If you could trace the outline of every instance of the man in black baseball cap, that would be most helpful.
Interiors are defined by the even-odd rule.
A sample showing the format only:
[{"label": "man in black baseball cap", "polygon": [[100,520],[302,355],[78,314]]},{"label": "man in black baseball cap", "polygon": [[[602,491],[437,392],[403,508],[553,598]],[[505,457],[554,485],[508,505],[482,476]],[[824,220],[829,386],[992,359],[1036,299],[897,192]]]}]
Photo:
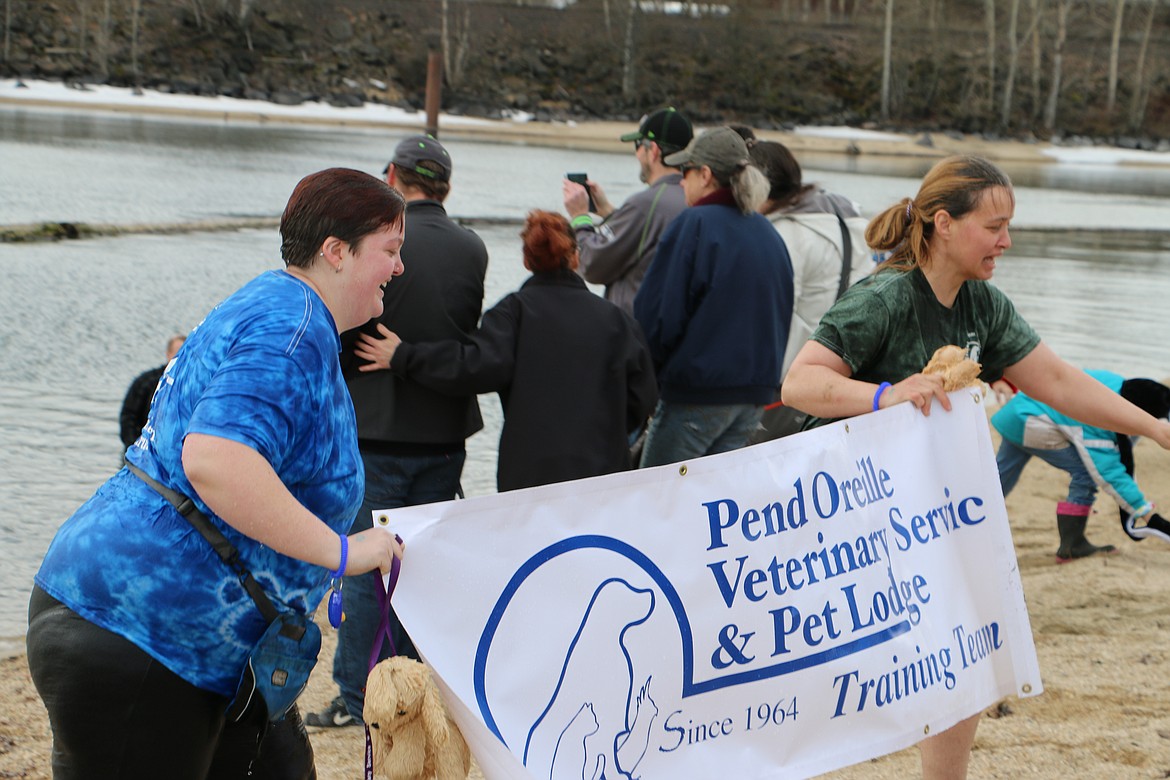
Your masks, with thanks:
[{"label": "man in black baseball cap", "polygon": [[[590,179],[586,187],[567,180],[563,182],[564,205],[576,233],[579,246],[579,271],[589,283],[605,285],[605,297],[632,314],[634,296],[656,252],[659,238],[669,224],[686,206],[679,169],[664,162],[665,155],[685,149],[693,135],[691,122],[674,108],[663,108],[645,116],[636,131],[620,136],[622,142],[633,142],[635,156],[640,166],[640,180],[650,186],[628,198],[617,210],[612,206],[600,185]],[[588,210],[588,194],[594,197],[596,219]]]},{"label": "man in black baseball cap", "polygon": [[685,148],[690,142],[693,136],[693,127],[688,119],[671,106],[656,111],[643,117],[637,131],[623,135],[619,139],[624,142],[652,141],[657,144],[665,155]]}]

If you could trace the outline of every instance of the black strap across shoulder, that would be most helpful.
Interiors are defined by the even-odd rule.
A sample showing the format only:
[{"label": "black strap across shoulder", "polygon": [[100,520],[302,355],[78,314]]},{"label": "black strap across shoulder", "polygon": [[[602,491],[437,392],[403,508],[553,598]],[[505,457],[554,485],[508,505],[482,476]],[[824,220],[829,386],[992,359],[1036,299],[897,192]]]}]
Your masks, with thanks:
[{"label": "black strap across shoulder", "polygon": [[[279,617],[279,613],[258,583],[240,561],[238,551],[234,546],[194,503],[190,498],[160,483],[128,460],[125,464],[127,469],[168,501],[206,539],[223,562],[236,573],[242,586],[255,603],[267,623],[271,624]],[[304,628],[286,623],[286,628],[303,633]]]},{"label": "black strap across shoulder", "polygon": [[842,236],[842,266],[839,283],[837,298],[841,297],[849,287],[852,267],[852,245],[850,231],[843,217],[839,213],[836,214],[839,224]]}]

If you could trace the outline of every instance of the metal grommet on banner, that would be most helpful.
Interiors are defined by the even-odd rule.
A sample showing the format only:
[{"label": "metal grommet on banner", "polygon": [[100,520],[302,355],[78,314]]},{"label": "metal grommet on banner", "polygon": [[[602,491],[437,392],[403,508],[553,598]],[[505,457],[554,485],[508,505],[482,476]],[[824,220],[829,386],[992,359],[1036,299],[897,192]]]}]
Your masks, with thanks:
[{"label": "metal grommet on banner", "polygon": [[382,513],[375,516],[374,521],[377,525],[384,526],[388,526],[390,521],[389,515]]},{"label": "metal grommet on banner", "polygon": [[845,432],[848,433],[849,433],[849,427],[848,423],[845,423],[844,428]]},{"label": "metal grommet on banner", "polygon": [[1026,682],[1021,689],[1024,694],[1031,694],[1032,690],[1032,686]]},{"label": "metal grommet on banner", "polygon": [[682,464],[679,468],[679,472],[680,476],[684,476],[686,475],[688,470],[686,465]]},{"label": "metal grommet on banner", "polygon": [[930,725],[925,725],[923,731],[924,735],[929,735],[930,731]]},{"label": "metal grommet on banner", "polygon": [[974,401],[977,405],[982,403],[983,396],[981,392],[974,391],[973,390],[971,394]]}]

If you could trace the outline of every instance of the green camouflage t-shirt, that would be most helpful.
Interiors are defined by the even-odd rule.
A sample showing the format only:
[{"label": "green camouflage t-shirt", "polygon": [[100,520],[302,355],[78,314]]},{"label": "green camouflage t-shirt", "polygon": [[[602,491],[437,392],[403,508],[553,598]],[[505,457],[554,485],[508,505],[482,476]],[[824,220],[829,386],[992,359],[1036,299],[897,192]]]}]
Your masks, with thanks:
[{"label": "green camouflage t-shirt", "polygon": [[[851,369],[853,378],[864,381],[896,383],[922,370],[938,347],[953,344],[963,348],[968,356],[982,365],[980,378],[989,382],[1001,378],[1005,369],[1027,356],[1039,344],[1040,336],[1019,316],[1010,300],[999,289],[983,281],[965,281],[952,307],[941,305],[920,269],[909,271],[887,271],[874,274],[850,288],[823,317],[811,338],[840,356]],[[828,422],[820,419],[807,427]]]}]

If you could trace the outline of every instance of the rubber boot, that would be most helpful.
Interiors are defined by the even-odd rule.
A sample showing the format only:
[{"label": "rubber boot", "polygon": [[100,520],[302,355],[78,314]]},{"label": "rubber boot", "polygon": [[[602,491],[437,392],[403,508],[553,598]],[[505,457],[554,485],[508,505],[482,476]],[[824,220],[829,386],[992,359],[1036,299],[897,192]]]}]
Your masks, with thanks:
[{"label": "rubber boot", "polygon": [[1091,507],[1072,504],[1067,502],[1060,502],[1057,511],[1057,521],[1060,540],[1060,545],[1056,553],[1057,563],[1065,563],[1075,559],[1087,557],[1098,554],[1114,553],[1117,549],[1112,545],[1097,546],[1088,541],[1085,535],[1085,531]]}]

